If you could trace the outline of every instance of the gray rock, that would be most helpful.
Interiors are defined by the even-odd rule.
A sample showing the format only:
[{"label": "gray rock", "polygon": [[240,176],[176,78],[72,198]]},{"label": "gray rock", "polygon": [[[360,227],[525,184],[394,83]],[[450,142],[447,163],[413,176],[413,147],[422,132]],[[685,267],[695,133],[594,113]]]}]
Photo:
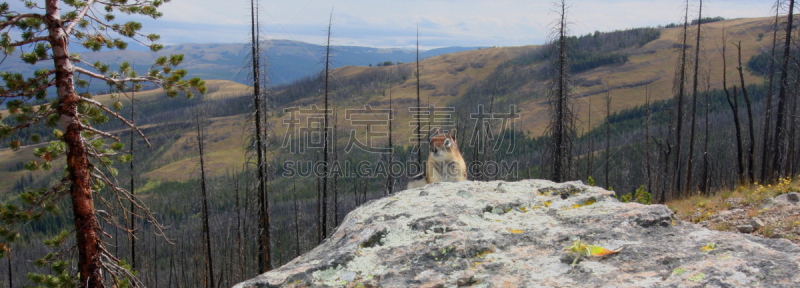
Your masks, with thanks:
[{"label": "gray rock", "polygon": [[762,210],[766,208],[770,208],[774,206],[774,200],[771,198],[767,198],[763,200],[759,207],[759,210]]},{"label": "gray rock", "polygon": [[751,225],[754,230],[757,230],[764,226],[764,222],[760,219],[758,217],[754,217],[749,220],[750,227]]},{"label": "gray rock", "polygon": [[419,196],[428,196],[429,194],[426,190],[422,190],[421,192],[420,190]]},{"label": "gray rock", "polygon": [[351,271],[349,271],[342,273],[342,275],[340,277],[341,280],[346,281],[353,281],[357,275],[356,273]]},{"label": "gray rock", "polygon": [[776,233],[772,235],[768,238],[775,239],[781,239],[785,237],[782,234]]},{"label": "gray rock", "polygon": [[[678,220],[666,206],[622,203],[611,197],[613,193],[597,187],[583,186],[579,182],[557,183],[541,180],[504,183],[507,193],[496,192],[498,182],[474,182],[444,183],[425,187],[434,197],[418,197],[420,189],[401,191],[389,197],[374,200],[349,213],[335,232],[318,247],[280,267],[235,286],[239,288],[250,287],[455,287],[459,285],[472,285],[480,287],[580,287],[588,285],[599,287],[791,287],[800,282],[800,248],[784,239],[765,239],[748,235],[715,231]],[[579,237],[582,243],[623,250],[619,253],[600,257],[580,257],[576,267],[571,265],[575,258],[563,250]],[[461,190],[470,191],[472,197],[466,198],[456,195]],[[564,189],[570,191],[568,199],[560,199]],[[496,209],[502,209],[502,213],[490,213]],[[712,246],[710,252],[700,248]],[[552,194],[539,191],[558,191]]]},{"label": "gray rock", "polygon": [[735,228],[737,228],[739,232],[744,233],[750,233],[754,230],[752,225],[739,225]]},{"label": "gray rock", "polygon": [[787,194],[787,200],[788,200],[794,204],[795,204],[798,202],[800,202],[800,193],[795,192],[791,192]]},{"label": "gray rock", "polygon": [[720,212],[719,211],[718,216],[722,217],[726,217],[732,215],[733,213],[734,212],[727,210],[725,210]]}]

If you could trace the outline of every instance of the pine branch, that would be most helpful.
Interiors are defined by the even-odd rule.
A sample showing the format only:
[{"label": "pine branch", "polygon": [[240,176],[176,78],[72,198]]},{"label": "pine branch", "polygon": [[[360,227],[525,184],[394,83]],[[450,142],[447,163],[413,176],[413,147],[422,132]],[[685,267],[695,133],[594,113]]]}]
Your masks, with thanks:
[{"label": "pine branch", "polygon": [[88,0],[85,4],[85,6],[74,19],[64,30],[67,35],[71,34],[72,30],[77,23],[80,22],[76,19],[82,19],[87,13],[92,6],[93,2],[95,2],[95,0]]},{"label": "pine branch", "polygon": [[150,141],[150,139],[146,136],[144,134],[139,128],[117,113],[112,111],[104,105],[94,100],[79,96],[78,95],[79,100],[87,102],[93,104],[98,107],[110,114],[121,121],[126,125],[137,132],[145,141],[148,147],[152,147]]}]

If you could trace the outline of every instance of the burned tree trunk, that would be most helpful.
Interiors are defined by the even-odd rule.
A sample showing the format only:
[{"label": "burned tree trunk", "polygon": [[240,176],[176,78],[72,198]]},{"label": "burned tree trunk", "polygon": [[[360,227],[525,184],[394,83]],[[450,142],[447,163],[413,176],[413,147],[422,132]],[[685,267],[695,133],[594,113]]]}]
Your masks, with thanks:
[{"label": "burned tree trunk", "polygon": [[267,178],[267,173],[265,167],[266,160],[263,154],[263,139],[261,126],[262,124],[262,105],[260,102],[261,93],[260,72],[260,56],[257,7],[255,0],[251,0],[251,45],[253,76],[253,82],[255,117],[256,150],[257,156],[258,186],[259,223],[258,268],[261,273],[272,270],[270,244],[270,235],[269,200],[266,186]]},{"label": "burned tree trunk", "polygon": [[699,56],[702,21],[702,0],[699,3],[698,26],[696,40],[694,63],[693,85],[692,106],[692,117],[690,130],[689,147],[687,161],[686,194],[688,195],[693,189],[693,170],[694,142],[696,126],[696,119],[697,95],[698,85],[699,67],[700,61]]},{"label": "burned tree trunk", "polygon": [[748,117],[749,133],[750,142],[748,146],[747,152],[748,160],[748,171],[749,181],[755,181],[754,155],[755,143],[755,136],[751,101],[744,81],[741,57],[741,40],[738,45],[736,45],[738,52],[738,65],[736,69],[738,70],[741,87],[742,91],[746,104],[747,113]]},{"label": "burned tree trunk", "polygon": [[782,67],[777,105],[777,117],[775,131],[775,137],[774,146],[776,149],[773,159],[773,170],[775,174],[771,180],[774,181],[778,178],[783,177],[786,173],[786,160],[785,156],[787,151],[786,142],[787,133],[785,125],[788,100],[787,86],[789,85],[788,78],[789,62],[791,50],[791,37],[792,33],[794,0],[790,0],[787,20],[785,41],[784,48],[784,52],[782,56]]},{"label": "burned tree trunk", "polygon": [[327,185],[328,175],[329,153],[329,89],[329,80],[331,64],[330,44],[332,19],[332,11],[330,15],[328,30],[325,61],[324,100],[324,119],[323,132],[324,136],[323,141],[323,164],[322,187],[322,209],[321,213],[322,239],[328,238],[328,217],[328,205]]},{"label": "burned tree trunk", "polygon": [[[214,281],[214,274],[212,256],[211,239],[208,217],[209,219],[208,206],[208,194],[206,186],[205,164],[204,153],[204,128],[202,112],[198,111],[196,115],[197,137],[200,161],[201,181],[201,195],[202,207],[203,235],[205,242],[204,241],[208,274],[209,288],[215,288]],[[154,241],[154,247],[157,245]],[[153,271],[157,271],[156,267]]]},{"label": "burned tree trunk", "polygon": [[734,119],[737,153],[737,164],[739,179],[739,184],[745,183],[745,174],[742,138],[741,137],[741,126],[739,116],[738,97],[736,87],[734,84],[734,96],[731,98],[728,88],[726,78],[727,73],[726,56],[726,44],[727,38],[724,30],[722,35],[723,42],[721,51],[723,62],[723,89],[725,93],[727,101],[731,109]]},{"label": "burned tree trunk", "polygon": [[775,52],[777,45],[777,35],[781,0],[777,0],[775,6],[776,13],[773,28],[773,39],[771,49],[768,82],[767,94],[765,104],[765,115],[762,159],[761,182],[768,182],[772,177],[772,168],[769,164],[769,158],[771,158],[773,151],[770,132],[771,133],[772,112],[773,80],[774,76]]},{"label": "burned tree trunk", "polygon": [[681,43],[680,61],[678,82],[679,88],[678,88],[676,109],[677,109],[676,125],[675,160],[675,166],[676,170],[674,176],[675,193],[679,193],[682,191],[681,160],[682,133],[683,115],[683,106],[685,82],[686,58],[688,19],[688,0],[686,2],[683,32],[683,39]]},{"label": "burned tree trunk", "polygon": [[554,50],[553,77],[551,83],[550,96],[549,103],[550,101],[551,121],[549,126],[551,141],[551,155],[550,159],[551,173],[550,177],[552,181],[557,182],[565,181],[569,176],[569,168],[572,145],[571,138],[574,130],[573,121],[573,115],[569,103],[569,85],[567,45],[567,36],[566,3],[562,0],[558,5],[559,20],[555,32],[557,39],[550,48]]}]

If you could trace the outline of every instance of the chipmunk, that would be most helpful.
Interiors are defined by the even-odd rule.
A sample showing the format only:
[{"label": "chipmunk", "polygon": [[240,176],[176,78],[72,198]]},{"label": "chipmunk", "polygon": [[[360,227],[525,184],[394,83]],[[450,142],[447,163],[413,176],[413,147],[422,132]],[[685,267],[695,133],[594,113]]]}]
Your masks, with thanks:
[{"label": "chipmunk", "polygon": [[426,169],[424,172],[410,179],[406,189],[411,189],[421,187],[427,184],[439,182],[457,182],[467,180],[467,168],[464,160],[458,148],[454,135],[456,135],[456,129],[452,129],[445,134],[436,129],[436,133],[430,138],[430,151],[427,162]]}]

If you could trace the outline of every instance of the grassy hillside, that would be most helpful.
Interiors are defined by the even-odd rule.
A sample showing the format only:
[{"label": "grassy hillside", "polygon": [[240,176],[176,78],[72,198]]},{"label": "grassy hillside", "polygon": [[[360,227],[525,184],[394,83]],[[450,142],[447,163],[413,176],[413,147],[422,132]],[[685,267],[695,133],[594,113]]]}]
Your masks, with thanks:
[{"label": "grassy hillside", "polygon": [[[188,77],[200,77],[204,79],[215,79],[228,80],[241,83],[248,83],[250,70],[244,68],[251,54],[250,44],[181,44],[167,46],[158,52],[135,50],[104,50],[96,52],[81,52],[82,59],[90,63],[97,61],[110,65],[113,69],[126,60],[140,73],[145,73],[158,57],[173,54],[184,54],[185,58],[182,67],[189,71]],[[297,41],[275,39],[266,41],[262,45],[270,67],[270,77],[275,85],[285,84],[315,73],[320,68],[319,63],[325,54],[325,46]],[[361,66],[375,65],[379,62],[390,61],[394,63],[415,61],[416,57],[415,50],[392,48],[378,48],[354,46],[341,46],[333,45],[332,50],[336,58],[336,66],[354,65]],[[30,75],[36,70],[51,64],[51,63],[32,65],[22,62],[17,55],[12,55],[3,61],[3,69]],[[443,54],[477,49],[479,47],[444,47],[420,52],[421,59]],[[94,89],[108,89],[102,85],[95,85]],[[72,49],[83,51],[83,47],[77,46]]]},{"label": "grassy hillside", "polygon": [[[488,104],[491,95],[478,93],[480,87],[498,86],[495,111],[505,111],[510,103],[515,104],[521,117],[516,128],[535,136],[541,135],[547,124],[546,81],[533,75],[546,66],[540,55],[547,52],[540,46],[523,46],[480,49],[431,57],[420,62],[420,75],[422,105],[458,107],[458,113],[473,113],[479,104]],[[601,66],[574,74],[578,131],[588,131],[588,117],[592,115],[592,127],[597,127],[606,114],[604,100],[606,88],[612,97],[611,110],[615,112],[644,104],[645,87],[649,87],[653,100],[673,98],[672,84],[677,57],[680,28],[659,29],[660,37],[645,44],[605,51],[627,55],[627,62]],[[409,146],[413,121],[407,108],[416,104],[415,62],[381,67],[347,66],[336,69],[332,75],[332,94],[340,128],[347,132],[351,123],[344,117],[346,109],[359,108],[368,103],[373,109],[388,108],[390,88],[396,111],[394,138]],[[710,88],[721,88],[721,57],[718,51],[723,29],[727,30],[729,43],[742,41],[742,62],[759,53],[768,41],[757,38],[758,34],[767,30],[769,18],[748,18],[715,22],[704,25],[701,52],[701,71],[712,74]],[[239,166],[244,162],[246,136],[242,127],[250,108],[246,99],[238,99],[238,104],[223,116],[211,118],[209,130],[209,155],[213,171],[219,172]],[[321,79],[307,78],[303,81],[276,87],[275,98],[278,105],[270,121],[273,128],[272,142],[280,143],[287,128],[282,122],[290,116],[280,112],[286,107],[299,106],[305,109],[313,105],[321,106]],[[187,171],[193,171],[196,161],[188,157],[194,153],[193,132],[187,128],[165,151],[165,158],[156,161],[152,170],[142,172],[149,177],[160,180],[187,179]],[[221,60],[238,48],[230,45],[186,45],[168,47],[163,53],[187,53],[189,71],[231,71],[242,68],[242,63],[232,65],[230,59]],[[204,96],[202,101],[240,98],[249,92],[250,87],[228,81],[208,81],[210,94]],[[0,191],[6,191],[23,172],[5,168],[28,159],[27,147],[17,153],[1,152],[15,157],[0,157]],[[727,67],[729,86],[737,79],[734,45],[728,45]],[[137,99],[153,101],[163,93],[157,90],[138,94]],[[534,73],[517,84],[497,75],[528,75],[523,73]],[[170,109],[184,109],[182,100],[159,100]],[[103,60],[114,62],[124,55],[104,51]],[[762,78],[745,72],[747,84],[764,82]],[[299,53],[295,51],[275,56],[274,60]],[[149,129],[158,129],[163,123],[147,123]],[[346,145],[347,137],[339,137],[340,145]],[[363,136],[363,127],[357,127],[357,136]],[[462,117],[463,124],[469,127],[470,120]],[[109,96],[98,96],[106,102]],[[593,104],[592,110],[587,107],[590,100]]]}]

